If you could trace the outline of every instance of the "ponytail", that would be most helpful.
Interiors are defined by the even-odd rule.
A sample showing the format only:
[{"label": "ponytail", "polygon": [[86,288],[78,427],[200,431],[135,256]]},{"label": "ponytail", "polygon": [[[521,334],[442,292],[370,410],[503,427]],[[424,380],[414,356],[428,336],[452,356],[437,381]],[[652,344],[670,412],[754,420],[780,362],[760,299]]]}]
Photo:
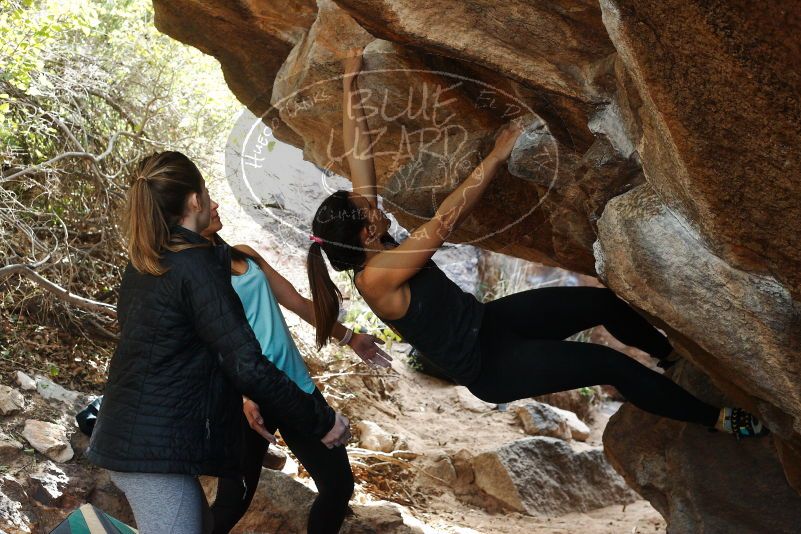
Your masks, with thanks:
[{"label": "ponytail", "polygon": [[347,191],[340,190],[333,193],[321,203],[312,222],[313,242],[307,255],[307,270],[315,315],[316,339],[318,349],[322,348],[327,342],[337,318],[342,300],[342,294],[331,279],[322,253],[324,251],[333,269],[338,272],[361,269],[367,259],[358,235],[368,222],[365,213],[352,202]]},{"label": "ponytail", "polygon": [[169,229],[158,205],[146,180],[138,177],[128,192],[125,220],[127,224],[128,246],[128,254],[133,265],[138,271],[158,276],[164,273],[166,269],[160,264],[161,256],[160,251],[166,246],[169,238]]},{"label": "ponytail", "polygon": [[185,212],[188,196],[193,193],[203,193],[203,178],[196,166],[181,152],[168,151],[151,155],[142,159],[135,170],[133,183],[128,192],[124,218],[124,223],[128,241],[127,248],[131,263],[138,271],[156,276],[164,274],[167,269],[161,264],[162,252],[167,249],[177,251],[196,245],[183,243],[175,240],[170,234],[170,228],[181,220]]},{"label": "ponytail", "polygon": [[326,345],[338,316],[342,298],[341,292],[330,278],[327,267],[323,258],[321,244],[314,242],[310,247],[307,258],[307,272],[312,296],[316,334],[316,344],[318,350]]}]

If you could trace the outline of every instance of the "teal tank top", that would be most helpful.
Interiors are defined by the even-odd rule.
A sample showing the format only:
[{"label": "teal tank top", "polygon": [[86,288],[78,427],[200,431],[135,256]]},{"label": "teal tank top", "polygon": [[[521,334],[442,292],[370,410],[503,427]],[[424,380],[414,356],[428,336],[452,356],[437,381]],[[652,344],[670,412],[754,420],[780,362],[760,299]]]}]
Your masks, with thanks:
[{"label": "teal tank top", "polygon": [[247,271],[241,275],[232,275],[232,284],[242,303],[248,320],[261,346],[262,352],[277,368],[281,370],[304,391],[310,394],[314,392],[315,386],[286,324],[285,320],[265,275],[253,260],[247,258]]}]

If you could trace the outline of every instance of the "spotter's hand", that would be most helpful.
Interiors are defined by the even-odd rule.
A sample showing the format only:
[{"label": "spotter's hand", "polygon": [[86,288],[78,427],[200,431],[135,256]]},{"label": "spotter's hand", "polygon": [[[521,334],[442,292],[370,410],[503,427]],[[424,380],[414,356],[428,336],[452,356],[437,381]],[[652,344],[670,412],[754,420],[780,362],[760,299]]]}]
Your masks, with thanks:
[{"label": "spotter's hand", "polygon": [[366,334],[354,333],[348,344],[351,348],[365,363],[374,368],[390,368],[392,357],[378,346],[385,342],[370,334]]}]

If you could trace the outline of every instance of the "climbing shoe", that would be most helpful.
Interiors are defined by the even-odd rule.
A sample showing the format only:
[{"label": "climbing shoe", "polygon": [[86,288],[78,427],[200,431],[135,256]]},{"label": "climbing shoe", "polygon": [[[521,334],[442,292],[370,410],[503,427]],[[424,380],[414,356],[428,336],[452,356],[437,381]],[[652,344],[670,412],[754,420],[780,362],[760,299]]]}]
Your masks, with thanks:
[{"label": "climbing shoe", "polygon": [[752,414],[740,408],[724,408],[722,415],[722,429],[735,435],[738,439],[742,438],[759,437],[765,436],[769,434],[768,428],[764,425]]}]

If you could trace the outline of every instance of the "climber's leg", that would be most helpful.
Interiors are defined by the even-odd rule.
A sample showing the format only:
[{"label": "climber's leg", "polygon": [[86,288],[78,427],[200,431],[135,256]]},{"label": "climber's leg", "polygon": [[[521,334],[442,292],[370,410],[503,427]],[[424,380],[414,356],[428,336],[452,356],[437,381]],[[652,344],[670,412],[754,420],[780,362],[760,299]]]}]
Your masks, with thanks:
[{"label": "climber's leg", "polygon": [[659,359],[664,358],[671,353],[672,348],[667,338],[623,300],[606,288],[584,287],[550,287],[529,290],[504,297],[486,304],[485,316],[507,328],[517,336],[528,339],[541,339],[562,340],[574,334],[601,324],[616,338],[624,344],[636,347]]},{"label": "climber's leg", "polygon": [[614,386],[634,405],[651,413],[677,420],[696,423],[711,427],[716,423],[720,410],[698,399],[663,375],[650,369],[625,355],[608,347],[590,343],[521,338],[501,328],[485,331],[482,326],[481,342],[482,364],[480,377],[468,387],[476,396],[488,402],[503,403],[555,392],[590,386],[606,384]]}]

